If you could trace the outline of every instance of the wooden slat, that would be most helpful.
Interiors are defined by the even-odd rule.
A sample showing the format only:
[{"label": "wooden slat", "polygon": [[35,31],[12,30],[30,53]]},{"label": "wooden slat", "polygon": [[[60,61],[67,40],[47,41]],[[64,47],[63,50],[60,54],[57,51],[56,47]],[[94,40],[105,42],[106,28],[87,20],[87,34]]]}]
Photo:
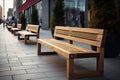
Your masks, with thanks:
[{"label": "wooden slat", "polygon": [[69,36],[77,38],[83,38],[84,39],[96,41],[97,35],[98,34],[89,33],[77,31],[70,31]]},{"label": "wooden slat", "polygon": [[22,35],[29,35],[27,36],[32,35],[38,35],[36,33],[32,33],[27,31],[19,31],[18,33]]},{"label": "wooden slat", "polygon": [[17,28],[21,30],[22,26],[21,24],[17,24]]},{"label": "wooden slat", "polygon": [[36,25],[28,24],[27,28],[25,29],[31,32],[33,32],[38,33],[39,29],[39,25]]},{"label": "wooden slat", "polygon": [[[54,51],[58,52],[56,53],[62,53],[60,54],[66,58],[69,58],[69,55],[65,53],[70,53],[67,51],[62,49],[57,46],[54,45],[50,43],[45,41],[46,40],[40,39],[38,39],[37,41],[39,45],[40,42],[40,44],[45,46],[53,50]],[[53,41],[53,43],[54,43],[54,42]]]},{"label": "wooden slat", "polygon": [[100,41],[94,41],[81,38],[76,38],[69,36],[68,39],[71,40],[83,43],[91,45],[100,47],[101,46]]},{"label": "wooden slat", "polygon": [[55,30],[56,29],[68,30],[75,31],[85,32],[92,33],[103,34],[104,29],[103,31],[103,29],[99,29],[89,28],[83,28],[71,27],[60,26],[62,27],[58,26],[56,26]]},{"label": "wooden slat", "polygon": [[22,29],[15,28],[11,28],[12,31],[20,31]]}]

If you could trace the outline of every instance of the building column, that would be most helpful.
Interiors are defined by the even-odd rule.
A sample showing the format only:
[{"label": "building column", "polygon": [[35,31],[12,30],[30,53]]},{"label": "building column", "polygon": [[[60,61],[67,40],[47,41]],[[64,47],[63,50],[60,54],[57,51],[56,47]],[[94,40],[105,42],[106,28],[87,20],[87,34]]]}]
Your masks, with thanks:
[{"label": "building column", "polygon": [[49,16],[50,16],[49,9],[49,0],[42,0],[42,24],[41,28],[44,29],[49,29],[49,21],[50,23]]}]

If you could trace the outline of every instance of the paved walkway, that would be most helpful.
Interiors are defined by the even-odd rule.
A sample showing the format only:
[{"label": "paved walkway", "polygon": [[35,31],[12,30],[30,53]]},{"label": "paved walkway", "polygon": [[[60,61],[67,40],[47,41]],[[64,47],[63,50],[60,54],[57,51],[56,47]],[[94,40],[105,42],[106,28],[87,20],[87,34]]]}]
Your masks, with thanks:
[{"label": "paved walkway", "polygon": [[[1,24],[0,26],[0,80],[68,80],[66,79],[65,64],[65,59],[62,57],[58,55],[44,56],[37,56],[37,53],[36,44],[24,44],[24,42],[17,39],[17,36],[15,36],[5,28],[5,30]],[[75,80],[120,80],[120,57],[116,57],[118,58],[109,58],[105,59],[105,72],[104,76],[100,77],[85,78],[77,79],[72,79]],[[91,59],[80,59],[75,61],[76,67],[78,69],[82,69],[82,70],[86,68],[89,69],[94,69],[95,65],[95,60],[90,58]],[[40,36],[41,38],[45,38],[47,37],[51,38],[51,32],[48,30],[40,30]],[[48,48],[42,47],[43,50],[49,50]],[[34,39],[33,37],[32,39]]]}]

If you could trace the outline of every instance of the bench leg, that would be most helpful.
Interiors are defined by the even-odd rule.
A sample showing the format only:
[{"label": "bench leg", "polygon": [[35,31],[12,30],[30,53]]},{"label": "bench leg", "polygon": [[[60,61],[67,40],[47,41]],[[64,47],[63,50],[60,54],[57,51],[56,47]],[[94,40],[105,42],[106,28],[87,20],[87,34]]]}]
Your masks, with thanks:
[{"label": "bench leg", "polygon": [[15,30],[12,30],[12,32],[15,36]]},{"label": "bench leg", "polygon": [[39,35],[37,35],[37,40],[39,37]]},{"label": "bench leg", "polygon": [[20,34],[18,34],[18,40],[20,40]]},{"label": "bench leg", "polygon": [[100,76],[104,75],[104,56],[102,54],[101,56],[102,52],[97,58],[97,65],[96,63],[97,68],[97,72]]},{"label": "bench leg", "polygon": [[41,44],[37,43],[37,54],[40,55],[41,53]]},{"label": "bench leg", "polygon": [[13,30],[10,31],[13,33]]},{"label": "bench leg", "polygon": [[67,75],[67,79],[70,80],[71,76],[72,78],[73,72],[74,60],[72,59],[67,59],[67,64],[66,69],[67,67],[67,73],[66,71]]},{"label": "bench leg", "polygon": [[16,35],[17,35],[16,32],[18,31],[13,31],[13,34]]},{"label": "bench leg", "polygon": [[13,31],[13,34],[16,35],[15,31]]},{"label": "bench leg", "polygon": [[27,42],[28,36],[26,34],[24,39],[25,45]]}]

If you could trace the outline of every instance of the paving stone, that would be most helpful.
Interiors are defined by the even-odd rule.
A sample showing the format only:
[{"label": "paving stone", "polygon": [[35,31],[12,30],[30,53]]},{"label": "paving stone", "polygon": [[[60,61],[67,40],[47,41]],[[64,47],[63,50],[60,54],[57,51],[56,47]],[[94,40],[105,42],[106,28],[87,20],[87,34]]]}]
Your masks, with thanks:
[{"label": "paving stone", "polygon": [[8,61],[0,61],[0,65],[8,63]]},{"label": "paving stone", "polygon": [[6,56],[0,56],[0,59],[8,59],[8,57]]},{"label": "paving stone", "polygon": [[65,77],[49,77],[49,78],[37,79],[31,79],[34,80],[67,80],[67,78]]},{"label": "paving stone", "polygon": [[33,62],[33,60],[29,59],[25,59],[27,60],[19,60],[23,63],[28,62]]},{"label": "paving stone", "polygon": [[9,62],[10,64],[17,63],[22,63],[18,60],[10,60]]},{"label": "paving stone", "polygon": [[7,61],[9,60],[5,58],[6,59],[0,59],[0,62]]},{"label": "paving stone", "polygon": [[24,70],[17,70],[13,71],[4,71],[0,72],[0,76],[5,76],[14,75],[21,74],[25,74],[27,72]]},{"label": "paving stone", "polygon": [[4,77],[0,77],[0,80],[12,80],[12,76],[2,76]]},{"label": "paving stone", "polygon": [[44,73],[36,73],[34,74],[30,74],[18,75],[13,76],[13,79],[16,80],[26,80],[31,79],[29,80],[34,79],[39,79],[37,78],[41,79],[47,77]]},{"label": "paving stone", "polygon": [[9,58],[9,61],[12,61],[19,60],[17,57],[15,58]]},{"label": "paving stone", "polygon": [[50,72],[55,70],[48,68],[41,68],[39,69],[29,69],[25,70],[28,72],[26,73],[31,73],[44,72]]},{"label": "paving stone", "polygon": [[32,58],[29,56],[26,57],[25,54],[23,57],[19,57],[19,60],[24,63],[25,62],[33,62]]},{"label": "paving stone", "polygon": [[16,70],[29,69],[37,69],[39,67],[36,65],[29,66],[31,65],[27,66],[21,66],[11,67],[11,70]]},{"label": "paving stone", "polygon": [[0,69],[2,67],[13,66],[21,66],[21,63],[13,63],[9,64],[4,64],[0,65]]},{"label": "paving stone", "polygon": [[[1,54],[0,57],[3,57],[3,56],[6,57],[8,55],[4,53],[4,54]],[[0,52],[2,52],[3,50],[0,49]],[[4,50],[4,51],[6,51]]]},{"label": "paving stone", "polygon": [[52,68],[53,66],[49,64],[38,64],[38,67],[41,68]]},{"label": "paving stone", "polygon": [[24,62],[26,63],[22,63],[22,65],[30,65],[41,64],[47,64],[44,62]]},{"label": "paving stone", "polygon": [[56,72],[58,71],[55,72],[50,71],[52,72],[45,72],[45,74],[49,77],[66,77],[66,72],[62,70],[63,71]]},{"label": "paving stone", "polygon": [[4,68],[0,68],[0,71],[5,71],[10,70],[10,67],[2,67]]}]

